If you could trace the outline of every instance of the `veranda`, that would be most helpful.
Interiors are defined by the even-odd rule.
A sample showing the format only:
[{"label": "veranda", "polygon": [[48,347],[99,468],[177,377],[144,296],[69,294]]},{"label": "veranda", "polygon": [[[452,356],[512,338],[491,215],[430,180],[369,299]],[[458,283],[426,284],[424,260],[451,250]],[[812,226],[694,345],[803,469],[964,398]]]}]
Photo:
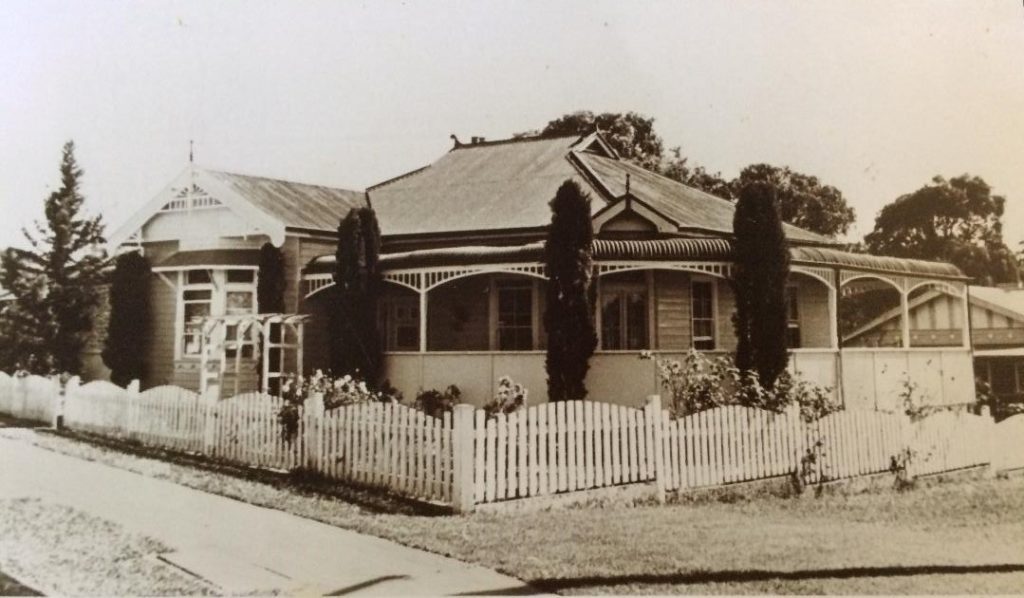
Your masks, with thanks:
[{"label": "veranda", "polygon": [[[931,404],[961,404],[974,402],[974,385],[967,320],[966,280],[956,268],[946,264],[849,253],[830,248],[797,245],[791,249],[789,335],[790,369],[808,380],[833,389],[835,399],[846,408],[896,409],[899,395],[909,387]],[[544,330],[545,278],[542,243],[503,247],[449,247],[383,255],[381,261],[387,286],[380,321],[386,352],[386,377],[409,398],[421,390],[458,384],[467,400],[479,406],[491,398],[500,376],[510,376],[531,390],[531,399],[545,401]],[[594,245],[599,349],[590,362],[587,384],[590,399],[632,406],[641,405],[646,396],[660,392],[655,364],[638,359],[639,351],[650,350],[663,357],[679,358],[691,348],[714,356],[733,352],[736,343],[731,322],[735,302],[729,282],[732,272],[731,243],[723,239],[597,240]],[[901,310],[899,335],[876,339],[859,339],[854,347],[843,342],[849,331],[847,303],[868,292],[880,293]],[[305,310],[314,315],[314,323],[327,315],[333,257],[315,259],[303,273],[306,286]],[[908,306],[914,297],[938,287],[960,298],[949,313],[931,314],[940,324],[926,327],[909,316]]]}]

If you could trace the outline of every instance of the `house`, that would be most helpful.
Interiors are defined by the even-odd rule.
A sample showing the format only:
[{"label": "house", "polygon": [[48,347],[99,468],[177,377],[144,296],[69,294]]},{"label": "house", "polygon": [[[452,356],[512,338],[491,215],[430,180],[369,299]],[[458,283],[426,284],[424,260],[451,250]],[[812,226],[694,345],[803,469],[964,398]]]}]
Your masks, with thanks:
[{"label": "house", "polygon": [[[973,352],[974,369],[976,377],[987,384],[1001,405],[1024,402],[1024,289],[1016,284],[997,287],[970,286],[968,290],[970,311],[970,335]],[[959,326],[959,298],[941,290],[934,290],[911,299],[908,314],[913,328],[912,334],[921,346],[942,344],[950,341],[950,326]],[[881,339],[891,339],[899,326],[900,312],[890,309],[844,338],[844,343],[853,344],[877,342]]]},{"label": "house", "polygon": [[[457,384],[470,401],[481,404],[493,394],[498,379],[506,374],[531,389],[534,400],[544,400],[546,384],[544,364],[545,334],[541,319],[545,309],[543,241],[550,218],[549,202],[564,180],[574,180],[592,197],[596,265],[598,350],[592,359],[587,384],[592,399],[635,405],[659,389],[654,363],[637,359],[643,349],[676,358],[692,348],[712,354],[730,353],[737,345],[731,322],[735,302],[731,288],[733,204],[643,169],[620,158],[598,133],[577,137],[539,137],[459,143],[430,165],[368,188],[367,198],[378,216],[383,234],[382,266],[387,283],[380,320],[386,351],[386,371],[389,382],[409,397],[421,390]],[[838,321],[845,298],[880,288],[893,289],[902,305],[922,290],[937,287],[962,295],[966,288],[962,272],[947,264],[843,252],[833,240],[786,224],[792,259],[788,340],[792,350],[791,368],[814,382],[833,388],[836,398],[849,406],[895,408],[896,396],[908,377],[931,389],[934,402],[973,402],[974,386],[966,328],[952,329],[956,344],[920,347],[904,329],[896,347],[840,348]],[[333,252],[326,252],[303,267],[303,310],[321,314],[334,267]]]},{"label": "house", "polygon": [[[299,273],[303,265],[318,255],[335,251],[337,223],[352,207],[365,206],[365,193],[205,169],[191,164],[166,187],[113,233],[109,243],[119,250],[139,250],[148,258],[156,280],[150,285],[152,319],[143,388],[169,384],[195,389],[199,386],[200,348],[200,327],[204,316],[256,313],[256,277],[260,247],[268,241],[282,250],[286,271],[285,310],[298,312],[302,299]],[[315,357],[326,355],[326,338],[323,330],[312,325],[305,338],[311,358],[305,362],[312,367],[324,367]],[[242,389],[253,389],[256,383],[257,366],[250,353],[244,354],[239,375]]]}]

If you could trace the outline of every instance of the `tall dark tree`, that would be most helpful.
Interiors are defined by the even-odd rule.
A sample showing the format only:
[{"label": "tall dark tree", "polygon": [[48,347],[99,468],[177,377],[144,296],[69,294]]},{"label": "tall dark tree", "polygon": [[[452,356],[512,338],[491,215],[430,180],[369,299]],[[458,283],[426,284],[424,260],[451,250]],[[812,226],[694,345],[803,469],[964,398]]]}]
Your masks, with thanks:
[{"label": "tall dark tree", "polygon": [[735,270],[733,280],[737,305],[735,324],[738,341],[736,364],[741,370],[756,370],[761,385],[769,390],[788,365],[787,335],[786,283],[789,271],[789,254],[773,186],[763,182],[756,182],[741,188],[734,217],[734,236]]},{"label": "tall dark tree", "polygon": [[257,307],[258,313],[281,313],[285,312],[284,297],[286,280],[285,275],[285,265],[283,252],[272,244],[268,242],[261,245],[259,259],[257,289]]},{"label": "tall dark tree", "polygon": [[75,160],[73,142],[69,141],[63,147],[60,169],[62,185],[44,201],[45,222],[35,222],[34,232],[22,229],[32,249],[8,248],[0,260],[0,284],[15,296],[15,302],[3,313],[6,321],[2,328],[8,336],[4,341],[31,371],[43,373],[53,370],[78,374],[81,368],[80,355],[92,327],[91,314],[97,300],[106,260],[101,249],[103,227],[99,217],[86,217],[82,213],[84,199],[80,191],[80,179],[83,173]]},{"label": "tall dark tree", "polygon": [[778,167],[765,164],[753,164],[743,169],[738,177],[731,184],[734,194],[738,195],[740,189],[754,182],[767,183],[774,187],[782,220],[804,229],[828,236],[833,236],[846,233],[855,219],[855,212],[847,203],[841,192],[837,188],[823,183],[816,177],[796,172],[787,167]]},{"label": "tall dark tree", "polygon": [[337,290],[337,304],[333,314],[335,320],[332,326],[332,368],[336,374],[358,374],[372,385],[378,384],[382,373],[383,357],[377,322],[377,312],[382,281],[379,269],[380,231],[375,212],[370,208],[352,208],[340,224],[338,230],[339,236],[336,254],[336,269],[333,276]]},{"label": "tall dark tree", "polygon": [[108,328],[102,355],[103,362],[111,371],[111,381],[121,386],[126,386],[133,380],[142,379],[145,369],[145,359],[147,344],[150,340],[149,324],[150,320],[149,298],[151,270],[148,260],[138,252],[132,252],[118,255],[110,280],[109,291],[110,296]]},{"label": "tall dark tree", "polygon": [[581,400],[586,397],[585,377],[589,368],[589,360],[597,346],[592,293],[593,259],[593,234],[590,199],[575,181],[568,180],[563,183],[550,203],[552,219],[545,245],[546,270],[548,275],[546,310],[544,316],[544,324],[548,335],[546,365],[548,377],[548,395],[550,401]]},{"label": "tall dark tree", "polygon": [[870,251],[901,257],[947,261],[956,265],[967,274],[983,284],[1020,281],[1020,273],[1012,252],[1002,238],[1002,222],[1006,199],[992,193],[991,187],[980,177],[965,174],[949,180],[936,176],[931,183],[912,193],[904,195],[884,207],[877,216],[873,231],[864,238]]}]

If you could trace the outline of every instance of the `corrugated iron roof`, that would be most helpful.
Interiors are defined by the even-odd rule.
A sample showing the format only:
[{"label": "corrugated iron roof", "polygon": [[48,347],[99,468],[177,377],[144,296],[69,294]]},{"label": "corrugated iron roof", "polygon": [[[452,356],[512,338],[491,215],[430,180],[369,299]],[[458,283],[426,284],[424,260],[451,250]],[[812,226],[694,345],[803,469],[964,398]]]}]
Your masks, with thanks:
[{"label": "corrugated iron roof", "polygon": [[370,188],[368,193],[385,235],[543,227],[550,222],[549,202],[565,179],[574,179],[600,203],[593,210],[604,206],[602,197],[567,159],[570,148],[579,138],[575,137],[531,138],[505,143],[487,143],[460,146],[450,151],[426,168]]},{"label": "corrugated iron roof", "polygon": [[[631,179],[630,193],[676,223],[681,230],[695,230],[724,235],[731,235],[734,204],[614,157],[603,154],[597,144],[585,140],[597,138],[563,137],[537,137],[458,145],[431,165],[369,188],[370,201],[378,214],[384,235],[396,235],[543,227],[550,223],[549,202],[566,179],[576,180],[594,198],[593,213],[625,195],[627,174]],[[804,242],[834,244],[832,239],[785,224],[789,239]]]},{"label": "corrugated iron roof", "polygon": [[[640,167],[627,161],[613,159],[589,153],[579,152],[578,157],[610,191],[615,197],[626,194],[626,175],[630,176],[630,193],[676,223],[682,230],[693,229],[716,232],[731,235],[733,228],[734,203],[691,187]],[[820,243],[834,243],[833,239],[784,223],[785,234],[792,240]]]},{"label": "corrugated iron roof", "polygon": [[825,247],[796,246],[791,248],[791,259],[800,263],[847,267],[853,269],[944,278],[966,279],[963,273],[955,266],[948,263],[847,252]]},{"label": "corrugated iron roof", "polygon": [[365,196],[363,192],[225,172],[203,169],[208,174],[246,199],[259,209],[290,227],[330,231],[336,230],[340,221],[352,207],[366,206]]},{"label": "corrugated iron roof", "polygon": [[976,298],[1013,313],[1019,317],[1024,318],[1024,289],[1020,288],[1010,288],[975,286],[971,286],[969,290],[972,299]]},{"label": "corrugated iron roof", "polygon": [[204,266],[258,266],[260,261],[259,250],[255,249],[215,249],[211,250],[179,251],[172,254],[154,266],[154,270],[167,269],[180,269]]},{"label": "corrugated iron roof", "polygon": [[[662,261],[685,260],[727,261],[732,259],[732,242],[719,238],[673,238],[652,240],[622,240],[598,239],[594,241],[594,258],[598,260],[639,260]],[[538,242],[517,246],[476,246],[429,249],[381,255],[381,267],[387,269],[509,263],[538,262],[543,260],[543,243]],[[845,267],[849,269],[926,277],[951,278],[962,279],[963,275],[956,267],[943,263],[851,253],[824,248],[793,246],[790,251],[794,263]],[[333,272],[335,259],[332,254],[313,259],[304,270],[308,274]]]}]

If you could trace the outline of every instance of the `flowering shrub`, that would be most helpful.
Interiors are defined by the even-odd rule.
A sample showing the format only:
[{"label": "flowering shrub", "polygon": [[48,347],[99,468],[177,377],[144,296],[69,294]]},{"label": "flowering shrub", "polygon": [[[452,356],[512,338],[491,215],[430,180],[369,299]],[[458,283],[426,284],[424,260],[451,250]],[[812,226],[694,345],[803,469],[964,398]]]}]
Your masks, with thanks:
[{"label": "flowering shrub", "polygon": [[359,380],[347,374],[341,377],[335,378],[325,374],[318,369],[313,376],[306,378],[300,376],[290,375],[283,377],[280,387],[280,395],[284,402],[278,414],[278,420],[282,426],[285,439],[291,441],[297,433],[300,409],[308,399],[319,396],[323,402],[324,409],[328,410],[348,405],[372,401],[385,402],[396,400],[394,394],[384,391],[374,391],[368,388],[365,381]]},{"label": "flowering shrub", "polygon": [[772,390],[763,389],[754,371],[742,371],[737,368],[730,356],[709,357],[695,350],[690,350],[681,361],[661,358],[647,351],[641,353],[641,359],[650,359],[655,362],[661,384],[669,396],[668,406],[673,416],[678,417],[719,406],[735,404],[781,412],[790,404],[798,404],[804,421],[811,421],[838,409],[831,396],[831,389],[811,383],[785,371],[778,377]]},{"label": "flowering shrub", "polygon": [[449,385],[443,392],[433,389],[419,392],[414,401],[414,407],[433,417],[440,417],[446,412],[451,412],[456,404],[461,403],[461,391],[456,385]]},{"label": "flowering shrub", "polygon": [[516,383],[508,376],[504,376],[499,379],[497,391],[494,400],[483,407],[489,418],[499,414],[510,414],[526,407],[528,391],[520,384]]}]

